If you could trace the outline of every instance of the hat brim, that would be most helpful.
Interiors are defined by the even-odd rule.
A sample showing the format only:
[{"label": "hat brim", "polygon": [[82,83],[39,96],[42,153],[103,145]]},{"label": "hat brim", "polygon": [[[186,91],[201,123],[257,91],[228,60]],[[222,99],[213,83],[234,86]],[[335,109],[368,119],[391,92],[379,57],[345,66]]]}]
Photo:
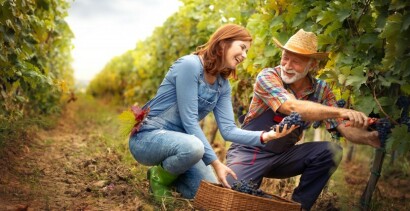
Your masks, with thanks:
[{"label": "hat brim", "polygon": [[328,58],[329,53],[328,52],[324,52],[310,53],[309,54],[303,53],[290,49],[286,48],[275,38],[273,38],[274,43],[280,48],[287,51],[300,55],[305,56],[311,58],[323,60],[329,59]]}]

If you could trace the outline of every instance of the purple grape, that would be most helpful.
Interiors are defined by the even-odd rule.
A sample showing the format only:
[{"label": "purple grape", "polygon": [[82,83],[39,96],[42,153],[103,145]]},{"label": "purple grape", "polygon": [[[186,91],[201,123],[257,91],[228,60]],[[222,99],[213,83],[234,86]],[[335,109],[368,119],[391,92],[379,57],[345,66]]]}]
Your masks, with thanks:
[{"label": "purple grape", "polygon": [[338,107],[343,108],[345,107],[346,103],[347,102],[343,99],[341,99],[336,102],[336,103]]},{"label": "purple grape", "polygon": [[392,125],[390,122],[387,118],[382,118],[377,121],[375,125],[376,129],[378,132],[379,138],[381,142],[382,147],[384,147],[387,139],[388,137],[388,135],[391,131]]},{"label": "purple grape", "polygon": [[397,101],[396,104],[400,109],[404,108],[403,109],[408,111],[409,106],[410,102],[410,101],[409,97],[404,96],[400,96]]},{"label": "purple grape", "polygon": [[239,181],[235,181],[232,185],[231,189],[236,191],[252,195],[269,198],[273,198],[271,196],[265,193],[260,189],[258,188],[258,184],[256,183],[251,179],[248,181],[247,181],[243,179]]},{"label": "purple grape", "polygon": [[316,128],[320,127],[320,126],[322,123],[322,121],[315,121],[312,125],[312,127],[316,129]]}]

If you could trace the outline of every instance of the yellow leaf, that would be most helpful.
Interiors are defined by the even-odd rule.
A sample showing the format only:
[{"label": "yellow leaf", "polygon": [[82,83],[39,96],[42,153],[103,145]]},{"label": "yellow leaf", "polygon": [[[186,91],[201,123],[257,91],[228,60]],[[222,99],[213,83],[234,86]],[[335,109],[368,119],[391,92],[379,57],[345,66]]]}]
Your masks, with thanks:
[{"label": "yellow leaf", "polygon": [[120,126],[119,131],[120,129],[120,134],[125,137],[129,135],[131,132],[133,128],[136,123],[135,117],[133,113],[129,110],[122,112],[118,117],[118,118],[120,121]]}]

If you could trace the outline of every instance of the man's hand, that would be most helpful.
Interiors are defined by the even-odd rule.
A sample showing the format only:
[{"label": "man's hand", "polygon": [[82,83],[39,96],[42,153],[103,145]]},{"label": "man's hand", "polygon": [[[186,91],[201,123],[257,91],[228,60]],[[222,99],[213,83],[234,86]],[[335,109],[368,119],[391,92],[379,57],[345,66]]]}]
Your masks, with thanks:
[{"label": "man's hand", "polygon": [[367,142],[367,144],[376,148],[380,148],[381,144],[380,140],[379,139],[378,132],[376,131],[372,131],[368,133],[368,135],[367,139],[365,139]]},{"label": "man's hand", "polygon": [[357,111],[350,109],[343,109],[341,112],[340,116],[344,119],[348,119],[350,121],[349,125],[353,127],[363,128],[367,128],[368,124],[368,117],[362,112]]},{"label": "man's hand", "polygon": [[381,143],[378,136],[378,132],[376,131],[368,131],[367,128],[350,127],[346,127],[344,123],[338,126],[337,129],[342,135],[342,136],[353,143],[358,144],[362,144],[371,146],[375,148],[379,148],[381,145]]}]

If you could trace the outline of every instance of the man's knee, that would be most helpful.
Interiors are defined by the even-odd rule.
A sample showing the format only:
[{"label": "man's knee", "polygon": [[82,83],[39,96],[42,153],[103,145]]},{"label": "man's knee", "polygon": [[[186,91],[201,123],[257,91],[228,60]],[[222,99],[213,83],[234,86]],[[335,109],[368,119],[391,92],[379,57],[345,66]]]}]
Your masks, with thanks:
[{"label": "man's knee", "polygon": [[341,161],[343,152],[343,148],[337,144],[332,142],[315,142],[316,144],[315,149],[316,153],[315,153],[318,159],[316,160],[323,164],[328,164],[329,166],[333,166],[337,167]]},{"label": "man's knee", "polygon": [[343,148],[339,145],[335,143],[331,142],[324,142],[326,143],[323,149],[322,157],[323,161],[322,160],[323,164],[324,165],[328,167],[330,172],[334,172],[337,168],[341,161],[343,152]]},{"label": "man's knee", "polygon": [[335,166],[338,166],[342,159],[343,153],[343,148],[339,145],[338,144],[329,142],[331,144],[330,147],[329,147],[332,152],[333,156],[333,160],[335,164]]}]

